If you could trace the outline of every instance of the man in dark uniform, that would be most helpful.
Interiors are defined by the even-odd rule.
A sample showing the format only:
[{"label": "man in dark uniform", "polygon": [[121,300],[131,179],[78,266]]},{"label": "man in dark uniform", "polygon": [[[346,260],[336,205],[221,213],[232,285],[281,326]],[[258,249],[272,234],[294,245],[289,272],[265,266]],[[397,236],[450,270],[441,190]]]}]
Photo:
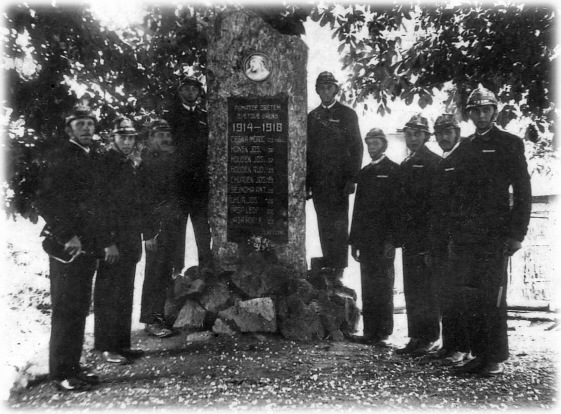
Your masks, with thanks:
[{"label": "man in dark uniform", "polygon": [[[491,91],[480,85],[469,95],[466,107],[470,118],[476,127],[476,132],[466,139],[467,149],[463,152],[457,184],[453,199],[452,255],[454,269],[461,281],[462,306],[464,304],[471,349],[475,359],[456,369],[458,373],[478,373],[486,376],[501,374],[504,370],[503,362],[509,357],[507,326],[507,307],[506,302],[508,258],[521,248],[521,244],[527,232],[531,210],[531,184],[524,152],[524,146],[521,139],[498,128],[494,123],[497,116],[497,99]],[[512,198],[508,191],[512,187]]]},{"label": "man in dark uniform", "polygon": [[335,98],[339,91],[338,83],[330,72],[321,72],[316,81],[316,91],[321,99],[321,105],[309,113],[307,125],[307,197],[313,199],[318,221],[319,236],[323,254],[322,266],[330,269],[335,282],[339,282],[348,263],[348,247],[349,195],[355,192],[356,177],[362,165],[363,147],[356,113],[352,109],[337,102]]},{"label": "man in dark uniform", "polygon": [[166,325],[170,325],[165,321],[165,305],[168,289],[171,283],[174,269],[183,268],[184,230],[186,219],[177,202],[175,172],[173,168],[175,161],[175,155],[169,122],[158,118],[151,123],[149,132],[148,145],[142,153],[142,158],[150,184],[148,188],[152,201],[153,215],[158,224],[158,234],[156,240],[156,249],[152,251],[147,251],[145,273],[141,301],[140,322],[146,323],[145,332],[150,335],[162,338],[171,336],[173,331]]},{"label": "man in dark uniform", "polygon": [[380,129],[374,128],[366,135],[365,140],[372,162],[359,172],[349,242],[353,258],[360,263],[362,296],[363,336],[359,341],[387,347],[386,341],[393,332],[393,291],[395,275],[394,270],[396,218],[396,212],[399,208],[399,166],[384,155],[388,145],[384,132]]},{"label": "man in dark uniform", "polygon": [[451,271],[449,254],[450,246],[451,197],[455,189],[456,165],[461,157],[461,153],[464,147],[460,145],[461,138],[459,125],[452,114],[443,114],[436,119],[434,126],[434,132],[437,142],[443,151],[443,158],[438,165],[434,183],[431,194],[431,209],[429,238],[430,244],[430,263],[433,270],[438,290],[438,297],[442,326],[442,348],[433,356],[447,365],[456,365],[471,358],[469,343],[466,330],[461,316],[457,288],[459,282],[456,278],[457,273]]},{"label": "man in dark uniform", "polygon": [[94,292],[94,307],[95,321],[94,330],[95,348],[106,362],[123,364],[143,354],[142,350],[131,347],[131,324],[136,266],[142,255],[142,242],[144,238],[147,251],[154,250],[157,230],[152,222],[149,207],[149,200],[144,196],[147,186],[147,178],[142,164],[134,155],[136,145],[137,133],[130,119],[120,116],[114,122],[111,146],[103,158],[105,181],[109,191],[109,198],[103,201],[110,207],[110,226],[113,239],[119,250],[119,260],[115,263],[101,263],[96,278]]},{"label": "man in dark uniform", "polygon": [[429,245],[428,241],[430,210],[430,193],[435,175],[436,168],[441,158],[427,148],[425,144],[430,137],[427,119],[419,115],[415,115],[406,124],[404,129],[407,148],[411,153],[401,164],[402,183],[401,190],[402,207],[401,212],[400,237],[403,250],[403,274],[404,292],[406,304],[409,342],[404,348],[398,349],[397,353],[422,354],[438,350],[440,346],[440,319],[438,311],[437,294],[434,277],[429,265],[427,256]]},{"label": "man in dark uniform", "polygon": [[[187,220],[190,215],[198,251],[199,267],[202,271],[214,269],[211,247],[211,237],[208,214],[209,190],[208,163],[208,137],[209,131],[206,111],[200,107],[198,102],[202,92],[202,84],[194,77],[186,77],[181,83],[178,90],[180,100],[166,118],[171,127],[171,132],[175,147],[177,164],[176,169],[176,186],[179,204],[183,211],[185,218],[185,225],[181,226],[185,233]],[[176,273],[181,271],[183,269],[177,269]]]},{"label": "man in dark uniform", "polygon": [[48,163],[42,179],[37,208],[47,224],[44,230],[65,247],[63,251],[74,258],[68,263],[51,256],[49,260],[49,270],[51,289],[52,319],[49,355],[49,372],[57,388],[64,391],[81,391],[99,382],[98,376],[80,367],[86,319],[90,309],[92,281],[97,267],[97,257],[93,252],[101,251],[106,264],[118,260],[119,253],[110,236],[109,228],[106,222],[107,212],[104,206],[107,193],[101,175],[102,167],[98,155],[91,149],[97,117],[87,108],[78,106],[66,120],[66,132],[70,138],[49,154]]}]

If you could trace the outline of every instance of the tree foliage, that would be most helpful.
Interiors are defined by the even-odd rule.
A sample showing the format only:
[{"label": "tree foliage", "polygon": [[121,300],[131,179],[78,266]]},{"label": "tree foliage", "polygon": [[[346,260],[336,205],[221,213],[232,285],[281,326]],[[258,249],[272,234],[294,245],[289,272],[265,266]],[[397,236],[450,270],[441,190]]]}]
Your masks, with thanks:
[{"label": "tree foliage", "polygon": [[113,30],[103,27],[86,5],[30,5],[22,2],[5,9],[4,60],[12,63],[4,68],[6,89],[5,106],[10,115],[9,139],[4,148],[7,162],[8,210],[36,220],[33,205],[43,154],[64,137],[64,116],[78,100],[86,101],[98,111],[102,145],[110,122],[118,113],[131,117],[140,127],[150,119],[162,115],[173,99],[181,76],[186,73],[203,77],[206,73],[206,52],[215,22],[225,13],[245,7],[251,9],[283,34],[302,35],[307,17],[329,27],[339,42],[343,65],[352,74],[344,86],[344,98],[352,105],[365,105],[374,99],[379,113],[386,114],[392,101],[418,102],[421,107],[432,104],[434,90],[450,89],[449,109],[460,111],[468,93],[480,82],[497,93],[503,105],[499,121],[504,125],[518,113],[533,118],[540,133],[554,126],[553,113],[554,11],[542,6],[502,5],[490,8],[479,5],[449,6],[445,3],[424,6],[418,3],[377,6],[373,3],[363,5],[279,4],[274,5],[212,4],[147,5],[142,24]]},{"label": "tree foliage", "polygon": [[452,92],[447,103],[450,111],[461,111],[469,93],[480,83],[497,94],[500,101],[504,104],[498,121],[503,126],[519,115],[532,118],[542,133],[546,127],[553,131],[554,84],[555,32],[555,8],[541,5],[501,4],[494,6],[475,4],[451,6],[446,2],[424,5],[400,3],[391,8],[368,5],[350,5],[342,13],[340,7],[334,5],[313,11],[312,18],[322,25],[329,24],[340,43],[339,51],[344,54],[344,66],[353,71],[345,91],[353,104],[364,104],[372,98],[378,105],[378,112],[382,114],[389,110],[388,104],[398,98],[410,104],[416,99],[421,107],[432,104],[433,90],[440,90],[451,85]]}]

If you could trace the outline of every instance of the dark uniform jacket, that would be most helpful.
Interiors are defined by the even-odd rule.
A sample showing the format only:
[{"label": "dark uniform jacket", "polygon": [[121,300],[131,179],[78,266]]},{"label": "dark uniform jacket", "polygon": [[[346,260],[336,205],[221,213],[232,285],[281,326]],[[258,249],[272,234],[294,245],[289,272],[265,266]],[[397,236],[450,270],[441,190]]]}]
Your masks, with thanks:
[{"label": "dark uniform jacket", "polygon": [[401,164],[401,196],[402,204],[400,226],[400,240],[405,253],[413,254],[426,253],[428,248],[429,222],[431,211],[431,201],[430,194],[437,166],[442,158],[431,151],[424,145],[422,148],[404,160]]},{"label": "dark uniform jacket", "polygon": [[150,200],[150,206],[153,218],[156,222],[179,214],[178,209],[176,184],[177,185],[174,167],[175,163],[176,154],[168,154],[146,149],[142,153],[142,164],[147,177],[148,185],[146,195]]},{"label": "dark uniform jacket", "polygon": [[346,182],[356,182],[356,177],[362,166],[363,146],[356,113],[350,108],[337,102],[328,110],[321,105],[309,113],[307,127],[307,187],[312,189],[312,194],[318,194],[322,191],[334,192],[343,190]]},{"label": "dark uniform jacket", "polygon": [[97,252],[112,244],[109,227],[107,222],[108,212],[106,201],[108,195],[102,173],[103,168],[99,154],[91,150],[88,154],[79,146],[69,141],[65,141],[62,145],[50,153],[47,159],[48,163],[42,177],[37,206],[40,215],[44,218],[46,225],[60,243],[64,244],[77,235],[81,242],[83,250],[87,252]]},{"label": "dark uniform jacket", "polygon": [[450,240],[451,220],[451,213],[452,197],[455,191],[459,190],[457,184],[458,164],[461,159],[462,152],[466,150],[465,140],[461,140],[458,145],[446,158],[442,158],[438,164],[436,170],[433,185],[431,189],[431,211],[429,221],[430,228],[429,233],[430,249],[433,254],[440,256],[446,256]]},{"label": "dark uniform jacket", "polygon": [[130,159],[117,150],[111,149],[105,154],[103,159],[106,182],[109,188],[109,196],[106,202],[110,209],[110,223],[113,239],[122,255],[139,260],[142,252],[142,236],[146,241],[156,237],[157,228],[152,218],[150,209],[151,205],[150,200],[146,193],[148,187],[147,175],[142,163],[136,168]]},{"label": "dark uniform jacket", "polygon": [[[509,237],[522,241],[527,232],[531,210],[531,186],[522,140],[514,135],[494,127],[486,134],[487,140],[475,134],[468,138],[466,151],[462,151],[461,170],[458,176],[457,191],[454,196],[452,205],[453,223],[452,234],[455,242],[462,244],[479,243]],[[513,201],[511,208],[509,190],[512,185]]]},{"label": "dark uniform jacket", "polygon": [[399,182],[400,172],[399,165],[385,157],[379,163],[366,165],[358,174],[357,187],[350,235],[349,244],[357,247],[361,250],[368,249],[381,250],[386,242],[394,243],[396,227],[397,227],[396,213],[399,209]]},{"label": "dark uniform jacket", "polygon": [[177,164],[177,179],[178,185],[177,189],[179,196],[184,197],[203,195],[207,195],[209,190],[208,169],[208,136],[209,132],[207,116],[207,112],[197,105],[194,111],[190,111],[179,103],[165,118],[170,123],[172,135],[174,142]]}]

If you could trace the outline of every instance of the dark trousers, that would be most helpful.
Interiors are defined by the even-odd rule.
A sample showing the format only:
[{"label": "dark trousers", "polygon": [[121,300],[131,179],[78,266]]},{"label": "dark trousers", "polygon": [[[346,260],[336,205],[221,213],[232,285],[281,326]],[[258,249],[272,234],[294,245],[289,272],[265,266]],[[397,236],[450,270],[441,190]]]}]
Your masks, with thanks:
[{"label": "dark trousers", "polygon": [[[204,268],[213,268],[213,259],[211,249],[211,237],[208,212],[208,195],[197,194],[193,194],[190,198],[181,202],[181,209],[185,217],[182,227],[186,227],[188,217],[191,218],[198,254],[199,267]],[[186,240],[184,235],[183,240]]]},{"label": "dark trousers", "polygon": [[507,268],[508,258],[503,254],[504,244],[499,241],[492,241],[487,243],[467,246],[454,246],[452,257],[453,271],[457,272],[460,279],[459,295],[471,348],[473,355],[485,361],[494,362],[503,362],[509,357],[507,322],[507,305],[506,301],[507,279]]},{"label": "dark trousers", "polygon": [[451,352],[459,351],[466,352],[470,351],[469,341],[461,307],[459,302],[460,298],[458,294],[459,290],[460,282],[458,278],[458,273],[452,271],[450,258],[445,252],[441,255],[433,255],[431,264],[436,280],[438,295],[438,303],[440,311],[442,327],[442,344],[445,349]]},{"label": "dark trousers", "polygon": [[436,341],[440,336],[440,318],[438,308],[437,293],[437,289],[432,270],[428,266],[424,255],[418,254],[403,254],[403,271],[404,293],[407,313],[408,331],[408,337],[428,341]]},{"label": "dark trousers", "polygon": [[117,352],[122,349],[127,349],[131,347],[131,338],[130,340],[135,275],[137,259],[136,255],[131,258],[122,255],[115,264],[100,263],[96,279],[94,291],[94,305],[95,323],[94,328],[95,350]]},{"label": "dark trousers", "polygon": [[90,310],[92,282],[97,266],[97,259],[90,256],[80,255],[71,264],[64,264],[52,258],[49,259],[52,312],[51,323],[51,332],[49,350],[49,371],[52,379],[60,380],[76,375],[80,370],[80,361],[84,338],[85,322]]},{"label": "dark trousers", "polygon": [[317,216],[319,237],[323,256],[322,266],[340,269],[348,267],[348,230],[349,226],[348,209],[349,211],[348,197],[341,197],[340,202],[325,203],[322,198],[314,196],[314,205]]},{"label": "dark trousers", "polygon": [[382,251],[371,252],[366,249],[360,249],[361,255],[360,259],[362,300],[362,310],[364,330],[364,336],[370,338],[385,339],[393,333],[393,328],[394,324],[393,319],[394,308],[393,299],[393,292],[395,276],[394,269],[395,248],[390,257],[386,257]]},{"label": "dark trousers", "polygon": [[185,229],[187,219],[180,215],[175,214],[162,220],[161,229],[157,239],[157,250],[154,252],[146,252],[146,263],[144,280],[141,299],[141,305],[140,322],[150,324],[159,323],[163,321],[165,316],[165,306],[168,289],[172,281],[172,276],[174,269],[182,269],[184,261]]}]

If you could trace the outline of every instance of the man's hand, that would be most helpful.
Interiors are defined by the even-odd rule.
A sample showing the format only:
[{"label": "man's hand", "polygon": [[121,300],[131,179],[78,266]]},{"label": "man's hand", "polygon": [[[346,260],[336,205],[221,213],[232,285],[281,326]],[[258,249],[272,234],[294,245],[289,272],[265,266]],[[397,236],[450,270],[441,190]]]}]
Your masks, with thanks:
[{"label": "man's hand", "polygon": [[356,184],[352,182],[347,182],[345,185],[344,190],[344,194],[347,195],[353,194],[355,192]]},{"label": "man's hand", "polygon": [[359,249],[355,246],[351,245],[351,254],[354,259],[358,262],[360,262],[360,253]]},{"label": "man's hand", "polygon": [[80,241],[78,237],[76,236],[75,236],[67,242],[65,243],[64,247],[64,251],[72,255],[72,256],[76,256],[82,253],[82,246]]},{"label": "man's hand", "polygon": [[151,238],[153,239],[147,240],[145,242],[146,251],[153,252],[155,252],[157,249],[157,239],[155,238]]},{"label": "man's hand", "polygon": [[517,251],[521,249],[522,245],[520,241],[507,237],[504,244],[504,254],[508,256],[512,256]]},{"label": "man's hand", "polygon": [[104,249],[105,253],[105,261],[110,264],[116,263],[119,258],[119,252],[117,246],[114,244]]}]

